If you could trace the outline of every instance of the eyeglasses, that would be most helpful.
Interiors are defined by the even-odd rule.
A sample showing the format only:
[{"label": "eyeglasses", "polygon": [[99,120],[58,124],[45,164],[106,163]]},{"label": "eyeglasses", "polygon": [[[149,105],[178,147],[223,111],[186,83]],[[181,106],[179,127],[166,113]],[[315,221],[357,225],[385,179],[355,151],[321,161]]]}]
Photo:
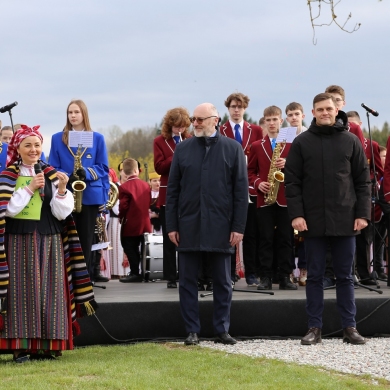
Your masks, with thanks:
[{"label": "eyeglasses", "polygon": [[238,109],[239,110],[243,109],[245,107],[241,106],[235,105],[231,105],[228,107],[234,110]]},{"label": "eyeglasses", "polygon": [[196,120],[198,124],[202,124],[204,120],[215,117],[218,117],[216,116],[210,116],[205,118],[195,117],[190,117],[189,119],[191,123],[194,123]]}]

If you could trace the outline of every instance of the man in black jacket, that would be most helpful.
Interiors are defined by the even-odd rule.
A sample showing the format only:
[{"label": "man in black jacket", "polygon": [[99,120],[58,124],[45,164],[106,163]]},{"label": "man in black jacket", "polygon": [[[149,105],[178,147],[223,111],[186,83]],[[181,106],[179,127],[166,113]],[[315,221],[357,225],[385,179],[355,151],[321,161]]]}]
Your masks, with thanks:
[{"label": "man in black jacket", "polygon": [[179,275],[179,290],[181,311],[188,336],[185,341],[186,345],[198,344],[200,330],[197,277],[203,254],[212,263],[214,304],[213,323],[216,341],[226,344],[235,344],[236,342],[228,333],[230,322],[230,311],[232,292],[230,269],[230,255],[234,250],[235,245],[242,240],[246,222],[246,213],[248,205],[248,182],[245,158],[241,145],[234,140],[220,135],[215,129],[219,119],[217,109],[211,103],[205,103],[196,107],[193,115],[190,119],[193,124],[195,136],[177,145],[170,170],[168,185],[166,207],[166,228],[170,239],[176,245],[180,260]]},{"label": "man in black jacket", "polygon": [[336,288],[337,304],[341,318],[343,330],[343,341],[355,344],[365,344],[365,339],[357,332],[355,319],[356,311],[354,295],[354,284],[352,276],[352,267],[355,250],[355,235],[359,234],[361,229],[366,227],[370,218],[370,196],[371,192],[369,170],[362,146],[358,138],[347,131],[348,123],[346,113],[338,110],[336,101],[330,94],[322,93],[314,98],[312,111],[314,118],[309,129],[293,141],[285,167],[285,175],[286,195],[289,213],[293,228],[299,231],[305,238],[305,245],[308,275],[306,289],[306,309],[308,316],[308,331],[301,341],[304,346],[321,342],[322,315],[324,306],[323,297],[323,279],[327,244],[330,243],[336,280]]}]

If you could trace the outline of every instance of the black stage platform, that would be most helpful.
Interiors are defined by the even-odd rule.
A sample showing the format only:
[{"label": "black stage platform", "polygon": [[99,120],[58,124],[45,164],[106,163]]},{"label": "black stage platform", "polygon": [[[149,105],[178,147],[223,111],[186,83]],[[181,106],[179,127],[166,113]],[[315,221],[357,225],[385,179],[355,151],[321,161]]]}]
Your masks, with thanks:
[{"label": "black stage platform", "polygon": [[[82,334],[75,339],[75,344],[79,346],[98,344],[113,344],[124,341],[182,338],[186,336],[182,319],[180,313],[178,289],[167,289],[164,281],[124,284],[115,279],[105,283],[99,283],[107,289],[95,288],[95,296],[99,306],[96,317],[88,317],[80,319],[80,323]],[[242,292],[233,292],[230,334],[237,337],[291,337],[304,335],[307,329],[305,306],[305,287],[299,287],[297,291],[282,291],[274,284],[274,295],[270,295]],[[383,295],[360,288],[355,289],[358,329],[363,336],[390,335],[390,288],[383,282],[379,282]],[[339,330],[341,326],[335,299],[335,290],[325,290],[325,303],[323,335]],[[201,337],[209,338],[213,337],[212,318],[212,295],[204,298],[199,298],[201,322],[202,326]],[[242,279],[235,284],[237,289],[256,290],[246,286],[245,280]],[[333,337],[340,336],[337,332]],[[112,339],[107,332],[116,339]]]}]

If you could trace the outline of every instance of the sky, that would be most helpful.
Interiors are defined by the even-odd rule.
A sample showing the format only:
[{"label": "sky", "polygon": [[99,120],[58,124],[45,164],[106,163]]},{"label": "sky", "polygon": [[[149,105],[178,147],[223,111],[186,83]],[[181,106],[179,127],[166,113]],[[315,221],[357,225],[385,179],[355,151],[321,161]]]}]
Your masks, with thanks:
[{"label": "sky", "polygon": [[[367,128],[367,116],[360,104],[364,103],[380,112],[377,118],[370,116],[371,126],[381,127],[385,121],[390,121],[390,53],[389,49],[390,27],[388,20],[390,0],[342,0],[336,9],[339,22],[343,23],[351,11],[352,17],[346,28],[362,23],[360,29],[350,35],[335,26],[316,28],[317,45],[313,45],[313,37],[307,0],[136,0],[14,0],[1,3],[0,24],[0,107],[15,101],[19,104],[12,111],[14,123],[24,123],[30,126],[39,124],[44,137],[43,151],[48,154],[50,150],[51,135],[62,130],[66,121],[66,107],[73,98],[82,99],[87,105],[93,130],[104,131],[114,125],[126,130],[158,124],[168,109],[179,106],[185,107],[191,112],[199,103],[212,102],[223,116],[227,111],[223,102],[231,92],[242,92],[250,97],[248,115],[259,120],[265,107],[276,104],[284,111],[286,105],[293,101],[303,104],[306,116],[305,122],[310,124],[312,98],[331,84],[341,85],[346,91],[346,110],[357,110],[362,118],[363,126]],[[331,19],[324,3],[320,22],[327,22]],[[10,125],[9,115],[0,114],[3,125]]]}]

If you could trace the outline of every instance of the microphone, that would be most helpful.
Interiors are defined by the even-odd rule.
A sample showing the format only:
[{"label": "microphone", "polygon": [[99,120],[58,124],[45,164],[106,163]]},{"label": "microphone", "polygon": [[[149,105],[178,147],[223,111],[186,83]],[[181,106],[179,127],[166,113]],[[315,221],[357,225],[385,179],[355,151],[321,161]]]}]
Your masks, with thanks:
[{"label": "microphone", "polygon": [[380,114],[378,112],[365,105],[363,102],[361,105],[363,108],[374,116],[376,117]]},{"label": "microphone", "polygon": [[18,102],[14,101],[16,102],[14,102],[10,104],[0,108],[0,113],[4,113],[11,110],[14,107],[18,105]]},{"label": "microphone", "polygon": [[[42,173],[42,171],[41,167],[39,163],[35,163],[37,164],[34,164],[34,170],[36,174]],[[39,188],[39,194],[43,201],[44,195],[44,187],[40,187],[42,188]]]}]

